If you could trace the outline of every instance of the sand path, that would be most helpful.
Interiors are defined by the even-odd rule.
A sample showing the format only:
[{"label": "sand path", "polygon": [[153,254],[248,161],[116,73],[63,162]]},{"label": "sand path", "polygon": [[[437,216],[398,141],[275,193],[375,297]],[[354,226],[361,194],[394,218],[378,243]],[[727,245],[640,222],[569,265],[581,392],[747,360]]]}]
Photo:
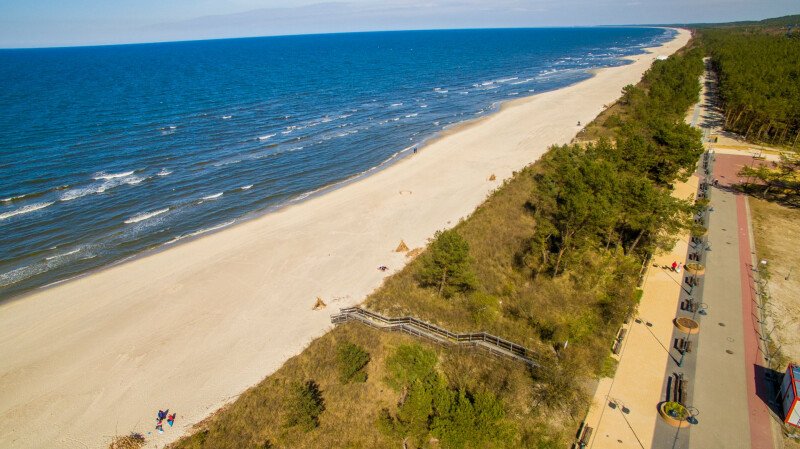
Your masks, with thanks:
[{"label": "sand path", "polygon": [[[22,297],[0,306],[0,448],[57,448],[103,447],[115,433],[152,432],[157,409],[167,407],[179,413],[178,422],[163,435],[149,435],[152,448],[174,440],[186,429],[270,373],[330,327],[329,317],[337,308],[354,305],[381,284],[384,274],[375,267],[389,265],[390,272],[401,268],[406,258],[392,251],[403,238],[412,248],[422,246],[435,230],[447,227],[470,213],[503,178],[540,157],[552,143],[566,143],[578,132],[577,121],[588,122],[618,97],[623,86],[637,82],[656,56],[670,54],[688,42],[689,32],[681,31],[676,39],[650,54],[635,56],[631,65],[600,70],[595,77],[570,87],[514,101],[498,113],[437,140],[416,155],[360,181],[305,202],[163,251]],[[310,310],[318,295],[330,305],[323,311]],[[499,181],[486,181],[493,172]]]}]

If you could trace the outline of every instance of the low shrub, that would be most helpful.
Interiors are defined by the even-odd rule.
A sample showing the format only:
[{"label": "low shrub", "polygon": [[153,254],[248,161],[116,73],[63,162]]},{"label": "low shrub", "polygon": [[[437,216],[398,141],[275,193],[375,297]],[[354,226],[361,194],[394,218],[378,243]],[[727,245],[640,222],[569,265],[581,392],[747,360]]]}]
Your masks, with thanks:
[{"label": "low shrub", "polygon": [[338,345],[337,352],[338,369],[340,377],[341,383],[358,382],[365,382],[368,376],[364,370],[370,360],[370,355],[364,348],[352,343],[346,342]]}]

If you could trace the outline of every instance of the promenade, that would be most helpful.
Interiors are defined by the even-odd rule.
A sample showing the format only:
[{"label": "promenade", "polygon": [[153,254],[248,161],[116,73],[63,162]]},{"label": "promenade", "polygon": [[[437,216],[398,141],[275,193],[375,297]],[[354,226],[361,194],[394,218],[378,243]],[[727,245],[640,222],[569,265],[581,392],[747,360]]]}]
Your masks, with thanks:
[{"label": "promenade", "polygon": [[[586,447],[593,448],[769,449],[776,447],[764,384],[765,371],[758,342],[757,299],[754,292],[752,274],[754,256],[746,198],[728,188],[739,181],[736,174],[743,164],[752,163],[752,155],[710,154],[707,168],[702,164],[688,182],[676,184],[674,195],[683,198],[695,192],[703,180],[718,179],[718,186],[709,188],[710,210],[700,221],[709,229],[705,239],[693,242],[683,234],[669,253],[655,256],[644,278],[642,300],[635,319],[623,327],[628,331],[618,358],[619,364],[614,379],[601,379],[585,423],[595,430]],[[714,79],[705,78],[701,100],[687,116],[687,122],[702,129],[705,136],[719,128],[720,116],[714,104]],[[693,417],[693,425],[680,429],[667,425],[658,415],[658,403],[674,399],[679,378],[685,381],[680,396]],[[688,285],[686,272],[679,274],[660,268],[675,261],[687,263],[689,254],[705,265],[705,273],[698,276],[696,285]],[[673,319],[682,316],[699,321],[699,334],[685,335],[674,326]],[[691,351],[682,354],[677,348],[681,338],[691,341]],[[706,144],[706,150],[713,150],[713,146]]]}]

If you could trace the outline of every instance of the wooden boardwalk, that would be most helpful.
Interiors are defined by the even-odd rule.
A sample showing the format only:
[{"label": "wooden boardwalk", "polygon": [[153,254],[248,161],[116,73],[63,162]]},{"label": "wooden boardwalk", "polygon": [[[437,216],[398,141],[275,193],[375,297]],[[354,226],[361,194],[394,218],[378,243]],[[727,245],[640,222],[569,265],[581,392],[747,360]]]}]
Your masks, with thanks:
[{"label": "wooden boardwalk", "polygon": [[377,329],[406,332],[412,335],[430,340],[440,344],[451,344],[478,348],[486,350],[495,355],[510,358],[527,364],[532,367],[539,366],[537,362],[532,359],[533,352],[525,347],[484,332],[457,334],[440,327],[412,317],[389,318],[358,307],[342,308],[339,314],[331,316],[331,322],[337,324],[353,320],[363,323]]}]

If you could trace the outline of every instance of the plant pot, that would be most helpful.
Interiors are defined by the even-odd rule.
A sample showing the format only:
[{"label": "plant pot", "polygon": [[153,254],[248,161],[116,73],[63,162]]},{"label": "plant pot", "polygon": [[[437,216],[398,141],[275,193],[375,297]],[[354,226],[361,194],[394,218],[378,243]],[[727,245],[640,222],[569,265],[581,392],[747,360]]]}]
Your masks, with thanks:
[{"label": "plant pot", "polygon": [[697,263],[687,263],[684,267],[687,272],[696,275],[703,275],[705,271],[705,267],[703,264]]},{"label": "plant pot", "polygon": [[664,421],[671,426],[681,428],[689,427],[690,423],[687,420],[689,416],[688,410],[682,405],[676,402],[667,401],[659,404],[659,414]]},{"label": "plant pot", "polygon": [[699,331],[699,323],[689,318],[685,317],[679,317],[674,320],[675,326],[682,332],[689,334],[697,334]]}]

